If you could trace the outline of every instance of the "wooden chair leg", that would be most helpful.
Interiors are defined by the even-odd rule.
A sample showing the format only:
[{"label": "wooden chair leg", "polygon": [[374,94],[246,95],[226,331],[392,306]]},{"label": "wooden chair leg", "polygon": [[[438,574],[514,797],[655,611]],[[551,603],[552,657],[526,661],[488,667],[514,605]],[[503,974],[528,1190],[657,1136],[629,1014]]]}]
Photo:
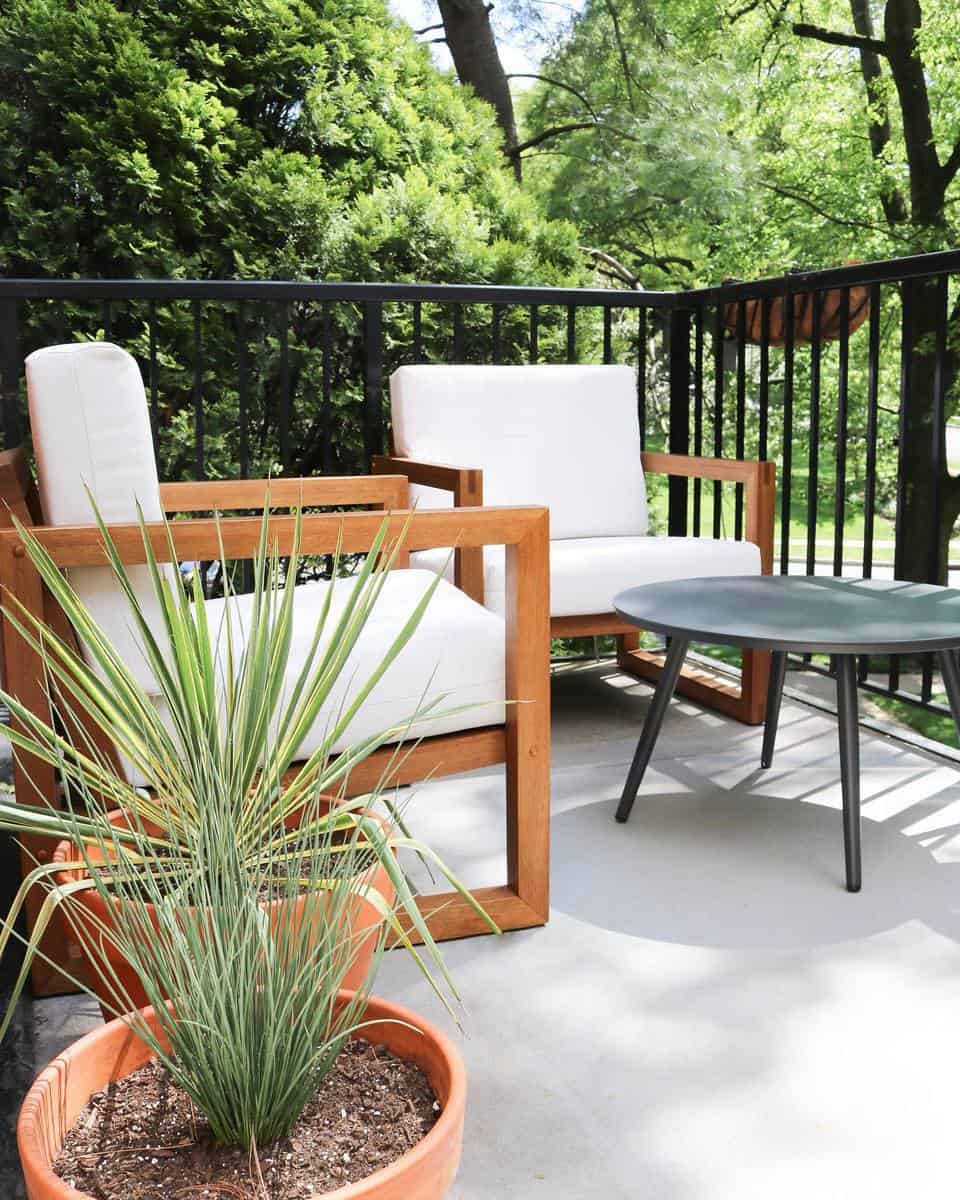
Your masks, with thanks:
[{"label": "wooden chair leg", "polygon": [[618,634],[616,638],[618,661],[622,660],[624,656],[640,649],[642,641],[642,633],[639,631],[631,633],[626,633]]},{"label": "wooden chair leg", "polygon": [[[473,895],[503,931],[544,925],[549,917],[550,827],[550,646],[549,631],[548,524],[547,518],[520,542],[506,547],[506,691],[509,698],[522,702],[506,706],[506,886],[473,889]],[[456,893],[422,897],[420,904],[432,936],[438,941],[490,932],[488,927]]]},{"label": "wooden chair leg", "polygon": [[[48,711],[42,663],[38,655],[7,620],[2,626],[8,689],[30,710],[37,713]],[[39,574],[19,544],[0,553],[0,579],[7,590],[37,618],[43,613],[43,590]],[[57,775],[53,767],[32,756],[14,753],[14,790],[17,801],[34,804],[58,804]],[[64,918],[55,914],[40,944],[43,954],[52,961],[62,963],[75,974],[80,968],[81,956]],[[58,970],[38,956],[31,969],[32,990],[36,996],[48,996],[74,991],[74,987]],[[41,838],[22,838],[21,869],[27,875],[38,863],[50,862],[54,848],[52,840]],[[40,887],[33,887],[26,900],[27,929],[32,931],[46,894]]]}]

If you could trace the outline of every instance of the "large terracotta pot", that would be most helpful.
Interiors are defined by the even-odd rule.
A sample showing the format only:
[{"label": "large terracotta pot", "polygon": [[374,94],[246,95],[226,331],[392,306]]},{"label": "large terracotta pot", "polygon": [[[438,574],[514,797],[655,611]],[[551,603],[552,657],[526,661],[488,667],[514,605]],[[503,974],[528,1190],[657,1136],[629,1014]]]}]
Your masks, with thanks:
[{"label": "large terracotta pot", "polygon": [[[136,973],[109,940],[105,940],[101,930],[102,925],[113,927],[112,912],[118,911],[123,901],[117,897],[108,905],[95,888],[75,892],[70,903],[70,918],[83,935],[79,940],[85,955],[88,981],[98,997],[105,1020],[110,1020],[118,1009],[128,1007],[116,991],[111,977],[97,969],[96,957],[107,961],[133,1002],[134,1009],[146,1007],[149,1001]],[[377,944],[382,918],[376,906],[363,894],[357,894],[347,909],[343,922],[358,946],[343,983],[344,988],[355,990],[362,985],[368,973]],[[358,881],[358,888],[377,892],[388,906],[394,904],[395,890],[383,865],[376,863]],[[271,925],[275,928],[282,921],[299,920],[304,910],[304,897],[293,900],[294,916],[289,915],[290,901],[282,900],[270,903]],[[53,863],[76,861],[81,857],[79,850],[68,841],[61,841],[53,853]],[[84,870],[59,871],[54,878],[61,886],[84,875]],[[116,810],[108,816],[111,823],[123,827],[129,826],[125,813]],[[155,929],[157,924],[153,905],[147,903],[144,908]],[[97,947],[93,955],[89,949],[91,945]]]},{"label": "large terracotta pot", "polygon": [[[443,1109],[432,1130],[401,1158],[360,1181],[324,1194],[323,1200],[442,1200],[455,1176],[460,1160],[466,1093],[466,1074],[460,1054],[446,1036],[418,1015],[402,1007],[371,996],[363,1020],[373,1022],[353,1035],[369,1043],[386,1046],[397,1056],[417,1063],[426,1073]],[[121,1018],[107,1023],[70,1046],[41,1073],[29,1091],[20,1112],[17,1130],[19,1152],[29,1200],[93,1200],[65,1183],[51,1169],[67,1133],[92,1094],[143,1066],[152,1057],[149,1049]],[[153,1009],[145,1009],[144,1016],[156,1031]],[[341,991],[340,1000],[345,1003],[352,993]]]}]

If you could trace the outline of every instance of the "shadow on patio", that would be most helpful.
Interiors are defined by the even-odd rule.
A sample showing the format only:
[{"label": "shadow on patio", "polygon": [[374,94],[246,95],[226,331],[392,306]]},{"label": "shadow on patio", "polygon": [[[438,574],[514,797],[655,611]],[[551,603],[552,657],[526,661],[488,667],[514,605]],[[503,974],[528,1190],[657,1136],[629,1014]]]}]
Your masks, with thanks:
[{"label": "shadow on patio", "polygon": [[[674,704],[629,825],[616,826],[612,814],[650,691],[605,663],[558,667],[554,680],[553,914],[547,929],[448,944],[447,959],[466,1001],[464,1050],[470,1075],[469,1131],[454,1200],[486,1198],[740,1200],[771,1196],[838,1198],[948,1195],[953,1189],[953,1117],[960,1046],[953,996],[960,936],[960,772],[951,764],[863,730],[864,891],[852,896],[843,889],[836,726],[832,717],[796,702],[785,702],[777,761],[769,772],[757,769],[761,733],[683,702]],[[503,855],[502,771],[492,769],[420,785],[408,811],[411,822],[470,881],[487,881]],[[42,1062],[94,1018],[88,1001],[37,1002],[36,1058]],[[405,955],[388,955],[377,988],[443,1023],[446,1016]]]}]

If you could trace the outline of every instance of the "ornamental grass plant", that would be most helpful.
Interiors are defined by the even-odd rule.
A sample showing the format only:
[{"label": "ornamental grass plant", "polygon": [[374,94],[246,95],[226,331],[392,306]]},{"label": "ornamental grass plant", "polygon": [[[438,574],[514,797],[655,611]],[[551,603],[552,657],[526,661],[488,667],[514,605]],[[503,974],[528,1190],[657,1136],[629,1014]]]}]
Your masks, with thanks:
[{"label": "ornamental grass plant", "polygon": [[[405,753],[412,727],[449,712],[441,697],[421,703],[402,726],[390,726],[339,751],[355,716],[416,631],[440,578],[428,586],[368,679],[349,677],[349,658],[382,594],[401,541],[390,544],[385,522],[355,576],[339,579],[339,553],[312,642],[291,676],[292,625],[302,521],[297,513],[292,554],[282,559],[269,537],[268,503],[253,569],[254,587],[241,637],[227,562],[221,554],[225,596],[222,621],[211,628],[196,567],[190,580],[158,562],[141,512],[139,517],[149,580],[162,622],[153,625],[98,511],[95,516],[109,564],[160,695],[148,695],[34,535],[18,526],[27,553],[82,641],[82,654],[18,605],[7,603],[3,615],[42,656],[53,717],[48,721],[1,692],[15,720],[10,735],[16,750],[57,766],[64,784],[64,805],[0,798],[0,827],[14,833],[70,841],[77,856],[65,864],[37,863],[25,879],[0,932],[0,953],[17,936],[27,948],[3,1032],[53,913],[62,913],[119,998],[117,1006],[208,1120],[216,1140],[255,1149],[288,1132],[359,1020],[389,932],[408,951],[450,1007],[458,997],[396,854],[409,850],[433,866],[482,913],[458,879],[429,847],[410,836],[382,781],[369,795],[346,800],[342,793],[349,772],[383,745],[397,743],[394,762]],[[336,998],[357,949],[349,915],[361,894],[383,917],[377,948],[363,984],[345,1005]],[[98,943],[110,946],[130,964],[160,1018],[156,1035],[136,1013]],[[29,937],[17,934],[16,921],[30,887],[45,887],[46,898]],[[111,908],[112,922],[78,917],[77,898],[93,888]],[[317,751],[297,762],[297,749],[326,706],[331,713]],[[388,900],[370,886],[371,865],[385,869],[396,894]],[[86,728],[101,729],[116,747],[122,767],[99,750]],[[57,871],[73,871],[78,878],[58,883]],[[170,527],[166,527],[170,561],[176,561]],[[424,943],[418,951],[408,928]]]}]

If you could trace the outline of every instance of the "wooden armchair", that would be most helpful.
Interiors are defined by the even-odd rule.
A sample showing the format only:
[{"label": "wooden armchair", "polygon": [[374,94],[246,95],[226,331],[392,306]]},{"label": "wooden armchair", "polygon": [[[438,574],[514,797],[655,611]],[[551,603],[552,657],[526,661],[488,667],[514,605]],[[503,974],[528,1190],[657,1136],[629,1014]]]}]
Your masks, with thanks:
[{"label": "wooden armchair", "polygon": [[[640,650],[640,634],[611,611],[614,594],[632,585],[670,578],[766,573],[772,570],[775,475],[774,463],[673,455],[640,450],[633,371],[619,366],[544,366],[522,367],[418,366],[401,368],[390,378],[395,454],[373,459],[374,474],[404,474],[411,481],[411,498],[421,506],[467,507],[511,502],[547,504],[551,512],[551,637],[617,635],[620,668],[645,679],[657,678],[662,656]],[[738,483],[744,487],[745,540],[648,536],[644,473]],[[697,701],[751,725],[762,722],[770,657],[764,652],[746,651],[739,688],[692,665],[685,667],[677,690]],[[476,601],[502,607],[502,565],[496,553],[459,545],[454,554],[453,581]],[[447,558],[441,551],[414,556],[413,563],[441,571]]]},{"label": "wooden armchair", "polygon": [[[430,648],[458,644],[465,656],[448,666],[448,675],[468,676],[474,661],[487,686],[495,662],[501,679],[482,698],[494,702],[451,719],[452,726],[420,741],[393,761],[394,747],[385,747],[350,773],[347,794],[363,794],[390,767],[390,781],[398,785],[502,762],[506,764],[506,879],[474,893],[502,930],[542,925],[548,917],[549,854],[548,513],[541,507],[413,513],[403,553],[455,543],[474,550],[491,544],[504,547],[508,600],[503,620],[447,584],[436,593],[417,632],[424,648],[402,669],[414,673],[411,687],[422,692],[438,664]],[[69,489],[62,473],[96,479],[94,491],[124,564],[143,564],[145,557],[139,525],[119,518],[117,509],[134,503],[117,478],[107,481],[112,442],[91,447],[62,427],[79,398],[62,394],[61,362],[27,361],[31,421],[40,487],[35,486],[21,450],[0,454],[0,494],[6,502],[0,539],[0,587],[69,638],[74,634],[39,577],[11,524],[10,513],[27,523],[80,593],[103,609],[103,592],[112,585],[100,535],[88,522],[60,520]],[[138,370],[123,350],[98,345],[108,361],[73,360],[71,377],[108,369],[127,374],[109,388],[100,377],[89,395],[79,397],[86,426],[117,419],[127,426],[122,444],[137,483],[141,504],[155,487],[155,515],[262,510],[269,490],[270,509],[365,505],[385,512],[306,513],[302,526],[302,554],[357,553],[368,551],[385,518],[396,538],[408,516],[406,477],[392,476],[170,484],[157,485],[146,403]],[[250,559],[257,549],[261,516],[228,516],[216,523],[210,516],[173,521],[173,556],[161,522],[149,524],[155,555],[162,562]],[[8,622],[3,623],[7,688],[34,712],[49,712],[39,657]],[[420,902],[434,937],[445,939],[486,932],[487,928],[456,893],[424,896]],[[24,755],[15,764],[15,788],[19,799],[58,798],[53,768]],[[427,582],[411,570],[394,571],[378,602],[378,616],[388,616],[393,603],[399,623],[409,615],[411,589],[419,596]],[[52,961],[75,969],[79,954],[64,923],[53,925],[43,947]],[[65,990],[63,976],[37,960],[33,990],[42,995]],[[289,553],[296,521],[290,515],[273,515],[269,529],[281,553]],[[294,621],[311,619],[311,594],[330,585],[314,582],[297,588]],[[52,844],[35,841],[26,850],[42,861],[50,859]],[[116,756],[113,746],[91,728],[101,752]],[[503,705],[504,697],[534,702]],[[434,692],[449,692],[438,678]],[[413,645],[389,669],[396,670]],[[41,897],[34,896],[31,920]]]}]

